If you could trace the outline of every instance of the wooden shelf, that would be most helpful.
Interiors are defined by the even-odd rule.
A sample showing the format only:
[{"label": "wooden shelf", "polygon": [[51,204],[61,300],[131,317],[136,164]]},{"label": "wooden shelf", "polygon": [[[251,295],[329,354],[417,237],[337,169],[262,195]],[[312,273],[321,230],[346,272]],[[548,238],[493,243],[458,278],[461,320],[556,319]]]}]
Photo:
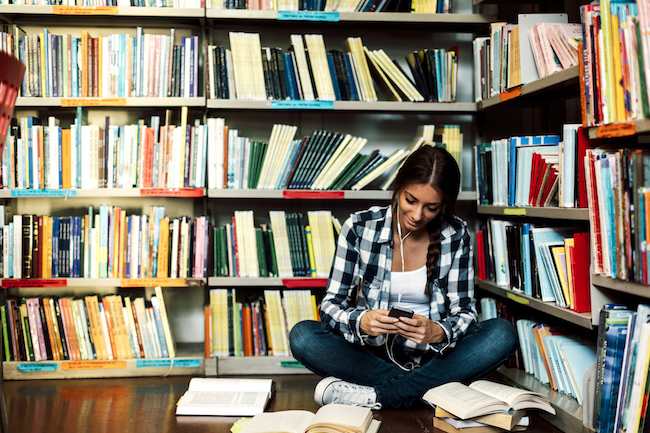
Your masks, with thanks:
[{"label": "wooden shelf", "polygon": [[351,23],[355,25],[364,24],[368,26],[383,27],[393,24],[404,25],[428,25],[428,31],[450,31],[474,33],[478,30],[484,28],[490,23],[496,20],[496,15],[478,14],[425,14],[390,12],[379,13],[357,12],[315,12],[309,11],[283,12],[264,10],[251,10],[217,9],[206,9],[206,17],[211,20],[227,20],[260,21],[267,23],[278,21],[316,21],[321,25],[342,23],[341,24]]},{"label": "wooden shelf", "polygon": [[477,210],[478,214],[496,215],[510,217],[528,217],[573,220],[589,221],[589,211],[585,208],[566,208],[544,207],[516,207],[506,206],[484,205],[478,205]]},{"label": "wooden shelf", "polygon": [[98,188],[96,189],[64,189],[42,190],[29,190],[4,189],[0,190],[0,198],[48,198],[57,197],[66,199],[71,198],[93,198],[116,197],[120,198],[139,197],[187,198],[197,198],[204,197],[206,193],[204,188],[158,188],[152,189],[130,188]]},{"label": "wooden shelf", "polygon": [[[260,101],[217,99],[207,99],[207,109],[241,110],[273,110],[284,111],[291,110],[342,111],[387,112],[430,112],[453,113],[472,113],[477,111],[476,104],[471,102],[463,102],[449,103],[381,101],[372,102],[358,101],[335,101],[331,104],[321,104],[319,100],[312,104],[307,104],[314,101],[272,101],[268,100]],[[285,103],[291,107],[285,108],[276,108],[278,102]]]},{"label": "wooden shelf", "polygon": [[583,407],[578,404],[577,400],[562,393],[553,390],[548,386],[542,384],[533,376],[524,372],[523,370],[508,368],[501,366],[496,372],[504,381],[509,383],[514,386],[520,387],[540,394],[546,398],[556,410],[556,415],[554,416],[541,411],[536,412],[543,418],[564,432],[579,433],[594,433],[594,430],[583,425],[582,419]]},{"label": "wooden shelf", "polygon": [[643,119],[637,120],[625,123],[618,123],[593,127],[588,128],[589,139],[624,137],[634,135],[642,135],[650,133],[650,118],[645,118]]},{"label": "wooden shelf", "polygon": [[607,288],[613,290],[646,298],[650,298],[650,286],[644,284],[621,280],[597,274],[591,274],[591,283],[596,286]]},{"label": "wooden shelf", "polygon": [[45,287],[49,288],[70,287],[120,287],[124,288],[147,287],[195,287],[205,285],[206,278],[135,278],[131,279],[109,278],[58,278],[42,279],[38,278],[24,279],[5,278],[0,280],[2,289],[25,288],[41,288]]},{"label": "wooden shelf", "polygon": [[[222,199],[289,199],[293,198],[322,199],[371,200],[390,200],[392,196],[393,191],[371,190],[360,190],[330,191],[302,190],[270,190],[248,189],[210,189],[206,192],[209,198]],[[476,200],[476,193],[473,191],[460,191],[458,201],[469,201]],[[296,197],[291,196],[294,192]]]},{"label": "wooden shelf", "polygon": [[289,356],[249,356],[245,357],[220,357],[216,358],[216,375],[249,375],[253,372],[257,375],[284,375],[307,374],[314,374],[309,370],[302,366],[297,367],[291,366],[283,366],[282,363],[292,363],[296,362],[294,358]]},{"label": "wooden shelf", "polygon": [[119,108],[176,108],[186,106],[192,108],[205,108],[205,97],[192,97],[188,98],[180,97],[165,97],[161,98],[143,97],[111,98],[71,98],[49,97],[18,97],[16,101],[16,108],[37,108],[39,107],[51,109],[62,108],[71,108],[72,106],[66,103],[66,100],[75,100],[70,103],[86,107]]},{"label": "wooden shelf", "polygon": [[205,375],[205,360],[202,350],[203,344],[199,343],[178,344],[178,356],[174,358],[144,359],[128,359],[108,361],[93,360],[89,361],[6,361],[2,363],[4,379],[9,380],[63,379],[80,378],[131,377],[179,375]]},{"label": "wooden shelf", "polygon": [[[510,105],[516,102],[532,102],[539,96],[546,100],[551,99],[549,94],[559,92],[559,96],[569,97],[578,95],[578,67],[574,66],[543,78],[534,81],[521,86],[521,94],[508,100],[510,92],[505,92],[477,102],[479,111],[500,106]],[[567,89],[569,86],[576,89]],[[518,93],[518,91],[513,90],[513,92]]]},{"label": "wooden shelf", "polygon": [[209,277],[207,280],[209,287],[256,287],[299,288],[303,287],[308,288],[325,288],[327,283],[327,278],[296,277],[292,278],[266,277],[253,278],[237,277]]},{"label": "wooden shelf", "polygon": [[59,8],[55,14],[55,6],[49,5],[28,5],[2,4],[0,7],[0,14],[7,15],[17,14],[24,15],[78,15],[85,16],[92,15],[111,16],[115,15],[124,16],[147,17],[194,18],[205,18],[205,8],[185,8],[163,7],[97,7],[75,6],[64,6],[65,9]]},{"label": "wooden shelf", "polygon": [[569,322],[584,328],[592,329],[592,313],[577,313],[571,310],[559,307],[552,303],[542,302],[541,300],[525,295],[521,292],[516,292],[508,288],[498,286],[495,282],[482,280],[477,279],[476,283],[479,288],[499,297],[508,299],[533,309],[555,317],[564,321]]}]

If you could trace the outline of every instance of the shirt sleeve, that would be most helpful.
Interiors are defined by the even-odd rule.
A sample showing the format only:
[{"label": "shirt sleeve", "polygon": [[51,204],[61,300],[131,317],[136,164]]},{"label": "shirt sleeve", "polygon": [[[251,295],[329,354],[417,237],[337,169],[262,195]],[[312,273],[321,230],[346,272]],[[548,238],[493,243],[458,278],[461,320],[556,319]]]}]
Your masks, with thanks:
[{"label": "shirt sleeve", "polygon": [[354,228],[352,218],[349,218],[342,226],[337,241],[336,249],[325,295],[321,303],[320,314],[321,320],[332,328],[340,332],[347,341],[359,344],[364,344],[361,336],[360,325],[360,320],[364,310],[355,308],[353,304],[353,293],[356,288],[355,282],[359,267],[358,263],[359,257],[359,240]]},{"label": "shirt sleeve", "polygon": [[474,280],[473,255],[470,236],[465,228],[460,243],[455,252],[451,267],[446,278],[446,294],[448,301],[448,315],[437,322],[443,329],[446,335],[446,341],[439,343],[429,344],[428,349],[442,354],[447,349],[455,346],[458,340],[464,335],[471,324],[477,321],[476,301],[474,297]]}]

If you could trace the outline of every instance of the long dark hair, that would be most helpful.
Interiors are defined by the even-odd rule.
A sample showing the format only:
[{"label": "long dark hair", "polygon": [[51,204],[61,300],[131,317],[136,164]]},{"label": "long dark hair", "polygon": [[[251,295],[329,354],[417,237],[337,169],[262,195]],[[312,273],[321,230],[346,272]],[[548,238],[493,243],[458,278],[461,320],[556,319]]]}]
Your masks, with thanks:
[{"label": "long dark hair", "polygon": [[441,249],[441,229],[443,220],[451,225],[455,225],[455,208],[460,186],[460,171],[458,165],[449,152],[442,148],[425,145],[420,148],[409,156],[397,174],[395,179],[392,200],[394,210],[401,193],[407,186],[414,184],[423,184],[432,186],[442,197],[442,209],[439,215],[426,226],[429,234],[429,244],[427,256],[427,282],[425,293],[428,293],[428,289]]}]

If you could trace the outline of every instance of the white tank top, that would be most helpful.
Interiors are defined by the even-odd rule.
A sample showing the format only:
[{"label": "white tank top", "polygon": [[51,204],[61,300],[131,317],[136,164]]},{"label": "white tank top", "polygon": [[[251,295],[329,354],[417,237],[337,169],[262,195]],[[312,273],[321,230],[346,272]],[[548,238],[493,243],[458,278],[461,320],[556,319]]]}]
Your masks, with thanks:
[{"label": "white tank top", "polygon": [[425,289],[427,280],[427,270],[426,265],[416,270],[403,272],[391,271],[391,286],[389,300],[389,308],[396,305],[413,310],[415,314],[421,315],[425,317],[429,317],[430,309],[429,296],[425,293]]}]

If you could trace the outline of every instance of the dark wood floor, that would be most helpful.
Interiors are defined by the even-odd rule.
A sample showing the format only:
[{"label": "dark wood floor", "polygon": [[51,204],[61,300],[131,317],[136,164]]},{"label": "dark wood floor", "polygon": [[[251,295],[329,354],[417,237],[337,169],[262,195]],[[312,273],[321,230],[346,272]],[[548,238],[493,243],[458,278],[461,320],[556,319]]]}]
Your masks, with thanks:
[{"label": "dark wood floor", "polygon": [[[175,404],[187,389],[190,377],[168,377],[164,378],[93,379],[46,380],[34,381],[10,381],[4,383],[10,433],[56,433],[65,432],[120,433],[125,432],[150,433],[193,432],[229,433],[230,428],[237,418],[229,417],[175,417]],[[274,411],[293,409],[303,409],[315,412],[318,408],[313,399],[314,387],[320,378],[312,375],[296,376],[274,376],[276,383],[276,392],[267,410]],[[432,428],[432,410],[424,405],[415,409],[375,411],[374,417],[382,421],[379,433],[419,433],[439,431]],[[551,432],[556,433],[561,432],[532,413],[530,433]]]}]

